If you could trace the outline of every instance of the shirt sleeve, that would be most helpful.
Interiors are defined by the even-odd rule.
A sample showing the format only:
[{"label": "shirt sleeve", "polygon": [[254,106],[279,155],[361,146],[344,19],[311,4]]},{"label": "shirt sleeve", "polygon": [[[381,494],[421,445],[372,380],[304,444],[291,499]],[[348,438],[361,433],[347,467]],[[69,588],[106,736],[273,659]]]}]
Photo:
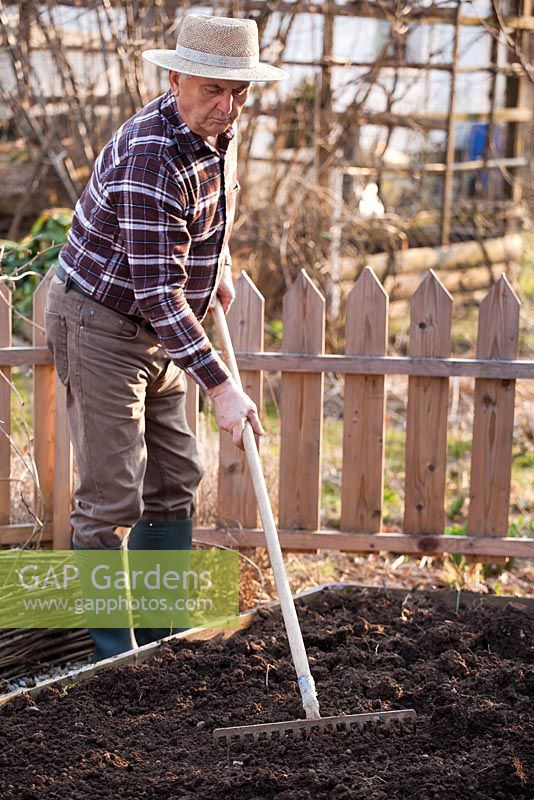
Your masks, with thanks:
[{"label": "shirt sleeve", "polygon": [[185,218],[185,196],[177,180],[158,160],[148,157],[135,157],[116,167],[114,176],[108,187],[114,201],[118,222],[129,263],[136,300],[141,312],[151,323],[172,360],[183,369],[204,389],[209,389],[225,381],[229,376],[228,370],[213,348],[201,324],[193,312],[185,296],[184,288],[188,277],[187,262],[191,241]]}]

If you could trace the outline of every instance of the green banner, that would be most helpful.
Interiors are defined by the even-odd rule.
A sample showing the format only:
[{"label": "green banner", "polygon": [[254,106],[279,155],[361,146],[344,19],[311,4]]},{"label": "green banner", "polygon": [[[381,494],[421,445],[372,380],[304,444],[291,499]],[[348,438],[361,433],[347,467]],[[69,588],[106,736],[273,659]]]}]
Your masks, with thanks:
[{"label": "green banner", "polygon": [[8,550],[0,552],[0,628],[87,628],[149,627],[172,630],[178,628],[231,626],[235,624],[239,611],[239,555],[237,551],[143,551],[97,550],[53,551]]}]

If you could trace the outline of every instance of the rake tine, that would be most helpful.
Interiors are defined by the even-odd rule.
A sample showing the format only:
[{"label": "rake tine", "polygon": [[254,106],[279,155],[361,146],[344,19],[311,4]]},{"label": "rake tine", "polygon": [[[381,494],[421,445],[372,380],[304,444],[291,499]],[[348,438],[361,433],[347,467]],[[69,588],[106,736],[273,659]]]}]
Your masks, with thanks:
[{"label": "rake tine", "polygon": [[372,712],[336,717],[328,717],[311,720],[296,720],[284,722],[232,727],[216,729],[213,733],[215,741],[229,742],[234,738],[243,741],[250,736],[255,744],[261,741],[272,741],[275,736],[279,739],[283,737],[296,739],[300,737],[306,739],[315,733],[357,732],[362,733],[375,730],[377,724],[386,736],[391,736],[395,729],[403,733],[406,727],[410,730],[415,730],[416,714],[413,709],[398,711]]}]

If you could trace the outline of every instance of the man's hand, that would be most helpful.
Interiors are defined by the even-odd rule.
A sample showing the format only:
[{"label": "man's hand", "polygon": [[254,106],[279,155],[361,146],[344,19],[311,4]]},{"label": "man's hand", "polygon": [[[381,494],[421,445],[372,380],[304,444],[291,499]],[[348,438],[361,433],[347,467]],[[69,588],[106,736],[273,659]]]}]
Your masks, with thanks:
[{"label": "man's hand", "polygon": [[243,433],[246,419],[250,422],[255,434],[263,436],[264,432],[258,416],[256,404],[251,399],[236,383],[233,378],[229,378],[227,381],[211,389],[207,393],[214,402],[217,423],[221,429],[231,433],[233,442],[239,449],[243,450]]},{"label": "man's hand", "polygon": [[[216,296],[219,300],[226,316],[235,299],[236,294],[234,288],[230,266],[227,264],[218,285],[216,292]],[[212,310],[214,305],[214,300],[210,305],[210,310]]]}]

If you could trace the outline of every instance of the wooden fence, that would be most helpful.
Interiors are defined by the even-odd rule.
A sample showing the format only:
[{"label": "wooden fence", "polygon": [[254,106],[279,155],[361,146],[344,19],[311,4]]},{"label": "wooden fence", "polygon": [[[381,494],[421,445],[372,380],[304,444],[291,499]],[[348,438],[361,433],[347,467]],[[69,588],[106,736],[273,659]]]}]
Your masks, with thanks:
[{"label": "wooden fence", "polygon": [[[534,362],[517,360],[520,303],[504,275],[492,288],[480,306],[476,359],[451,358],[452,297],[430,269],[411,299],[410,337],[407,357],[387,357],[388,297],[372,269],[366,268],[349,293],[346,310],[346,354],[325,355],[325,300],[303,270],[283,300],[283,336],[281,352],[263,352],[264,299],[245,273],[237,280],[237,299],[228,318],[246,391],[262,406],[262,373],[281,372],[279,492],[279,533],[282,547],[289,550],[336,549],[355,552],[464,553],[485,557],[534,557],[534,538],[507,538],[511,477],[515,390],[516,379],[534,379]],[[70,548],[69,514],[71,505],[73,466],[66,419],[64,388],[57,381],[48,351],[43,344],[44,308],[49,276],[37,288],[34,298],[34,339],[32,347],[11,347],[10,293],[3,286],[0,319],[0,370],[8,380],[13,366],[34,365],[34,458],[39,478],[43,527],[39,532],[40,542],[58,548]],[[449,380],[452,376],[475,378],[468,536],[444,536]],[[220,439],[218,483],[218,511],[221,518],[234,520],[234,529],[197,528],[196,535],[204,541],[238,547],[263,546],[265,537],[257,525],[256,505],[243,456],[224,432]],[[403,532],[382,532],[387,375],[408,375],[406,427],[405,502]],[[321,473],[324,373],[344,374],[343,449],[340,530],[320,530]],[[12,524],[9,493],[11,446],[6,436],[0,438],[0,545],[22,545],[39,526],[32,524]],[[0,417],[4,434],[10,434],[11,386],[4,380],[0,384]],[[198,428],[198,388],[191,382],[188,397],[188,416],[195,433]]]}]

